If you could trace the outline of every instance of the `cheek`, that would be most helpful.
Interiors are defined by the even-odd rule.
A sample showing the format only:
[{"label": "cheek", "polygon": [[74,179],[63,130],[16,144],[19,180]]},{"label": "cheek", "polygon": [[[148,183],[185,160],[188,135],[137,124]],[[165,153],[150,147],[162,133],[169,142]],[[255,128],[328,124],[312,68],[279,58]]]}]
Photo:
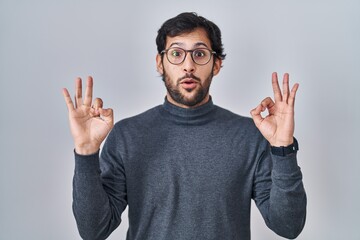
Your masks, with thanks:
[{"label": "cheek", "polygon": [[169,66],[164,64],[164,71],[168,77],[169,76],[172,79],[177,78],[175,79],[179,78],[180,75],[179,74],[181,73],[177,67],[178,66],[173,65]]},{"label": "cheek", "polygon": [[211,65],[209,66],[208,66],[200,71],[199,70],[199,75],[201,74],[202,81],[203,80],[205,81],[206,80],[213,75],[214,71],[213,66]]}]

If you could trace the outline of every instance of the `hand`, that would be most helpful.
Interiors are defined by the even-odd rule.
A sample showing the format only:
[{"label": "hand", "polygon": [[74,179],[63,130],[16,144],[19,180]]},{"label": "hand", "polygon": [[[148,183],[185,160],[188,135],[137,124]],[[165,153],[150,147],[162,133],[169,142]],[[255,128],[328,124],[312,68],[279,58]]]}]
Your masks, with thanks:
[{"label": "hand", "polygon": [[[293,143],[294,125],[294,105],[296,93],[300,84],[295,83],[290,92],[289,85],[289,74],[285,72],[283,79],[283,94],[281,92],[278,81],[277,73],[272,73],[272,83],[275,101],[275,102],[269,97],[265,98],[256,108],[251,111],[252,116],[255,124],[265,138],[269,141],[272,146],[287,146]],[[268,108],[268,115],[263,118],[260,113],[263,112]]]},{"label": "hand", "polygon": [[113,113],[113,109],[102,109],[102,100],[98,98],[94,100],[94,103],[91,107],[93,88],[93,81],[92,77],[88,77],[84,101],[82,97],[82,82],[81,78],[76,78],[76,83],[75,106],[66,87],[63,90],[63,95],[68,109],[69,115],[70,130],[74,140],[75,146],[75,151],[79,154],[87,155],[94,153],[99,149],[101,144],[114,125]]}]

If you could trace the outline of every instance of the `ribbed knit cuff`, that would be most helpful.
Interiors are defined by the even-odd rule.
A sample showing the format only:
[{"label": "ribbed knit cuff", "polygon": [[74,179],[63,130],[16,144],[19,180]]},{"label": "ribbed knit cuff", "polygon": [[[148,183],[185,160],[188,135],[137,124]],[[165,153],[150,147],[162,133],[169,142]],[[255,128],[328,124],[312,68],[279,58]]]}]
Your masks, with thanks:
[{"label": "ribbed knit cuff", "polygon": [[99,150],[96,152],[92,154],[88,155],[82,155],[78,154],[74,149],[75,161],[75,172],[80,173],[97,173],[100,171],[99,158]]},{"label": "ribbed knit cuff", "polygon": [[281,174],[281,173],[288,174],[296,172],[300,169],[299,168],[297,161],[297,153],[293,153],[286,156],[280,156],[272,154],[271,155],[273,163],[273,170]]}]

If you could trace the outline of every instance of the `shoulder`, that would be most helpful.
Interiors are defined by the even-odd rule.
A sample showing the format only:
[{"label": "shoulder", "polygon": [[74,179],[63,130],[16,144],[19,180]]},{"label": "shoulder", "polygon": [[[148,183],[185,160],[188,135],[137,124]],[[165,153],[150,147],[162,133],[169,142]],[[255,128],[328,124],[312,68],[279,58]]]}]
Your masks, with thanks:
[{"label": "shoulder", "polygon": [[114,130],[129,129],[144,127],[146,125],[150,125],[158,120],[161,105],[158,105],[141,113],[134,116],[123,119],[115,123]]},{"label": "shoulder", "polygon": [[256,128],[256,127],[252,118],[245,116],[240,115],[233,112],[227,109],[217,106],[216,107],[216,114],[219,119],[224,122],[228,124],[233,124],[240,125],[247,128]]},{"label": "shoulder", "polygon": [[217,106],[217,114],[220,116],[217,118],[222,120],[218,124],[223,124],[223,128],[227,134],[227,136],[231,136],[243,146],[247,146],[252,149],[258,151],[255,149],[265,149],[267,146],[267,142],[259,130],[256,126],[252,118],[250,117],[240,115],[235,113],[231,111]]},{"label": "shoulder", "polygon": [[218,106],[216,106],[217,124],[217,125],[221,126],[225,129],[234,133],[238,136],[241,137],[254,141],[262,140],[262,135],[256,126],[252,118],[247,116],[240,115],[229,110]]}]

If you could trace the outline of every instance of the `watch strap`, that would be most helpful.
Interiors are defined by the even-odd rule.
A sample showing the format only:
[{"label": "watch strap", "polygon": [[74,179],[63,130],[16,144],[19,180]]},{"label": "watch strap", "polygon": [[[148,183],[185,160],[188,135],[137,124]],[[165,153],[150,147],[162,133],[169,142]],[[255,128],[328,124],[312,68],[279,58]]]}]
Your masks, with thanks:
[{"label": "watch strap", "polygon": [[291,145],[278,147],[271,146],[271,153],[274,155],[281,156],[285,156],[289,154],[297,152],[299,149],[298,143],[295,137],[293,139],[293,143]]}]

